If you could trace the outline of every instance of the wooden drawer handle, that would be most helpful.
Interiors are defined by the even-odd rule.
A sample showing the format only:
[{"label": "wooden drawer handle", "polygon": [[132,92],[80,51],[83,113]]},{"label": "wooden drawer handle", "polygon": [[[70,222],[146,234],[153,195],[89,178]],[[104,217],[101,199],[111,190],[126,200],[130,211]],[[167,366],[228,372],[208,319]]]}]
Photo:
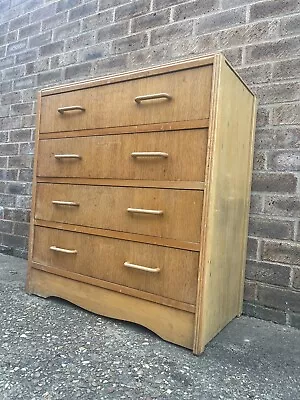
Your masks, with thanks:
[{"label": "wooden drawer handle", "polygon": [[63,253],[68,254],[77,254],[77,250],[72,250],[61,248],[54,246],[50,246],[50,250]]},{"label": "wooden drawer handle", "polygon": [[56,205],[71,206],[79,206],[79,203],[74,202],[70,201],[62,201],[54,200],[53,199],[52,204]]},{"label": "wooden drawer handle", "polygon": [[151,100],[155,99],[159,99],[163,98],[169,100],[173,99],[172,98],[169,94],[165,93],[154,93],[156,94],[151,94],[139,96],[135,97],[135,102],[139,104],[140,103],[143,101]]},{"label": "wooden drawer handle", "polygon": [[134,208],[127,208],[127,211],[131,213],[149,214],[156,215],[163,215],[163,211],[161,210],[142,209]]},{"label": "wooden drawer handle", "polygon": [[133,158],[142,157],[157,157],[168,158],[168,153],[162,152],[132,152],[131,155]]},{"label": "wooden drawer handle", "polygon": [[124,262],[124,266],[128,268],[131,268],[147,272],[156,273],[160,272],[160,268],[151,268],[139,265],[133,264],[128,262]]},{"label": "wooden drawer handle", "polygon": [[57,159],[81,159],[81,156],[77,154],[55,154],[54,158],[55,157]]},{"label": "wooden drawer handle", "polygon": [[76,110],[84,112],[85,110],[86,109],[81,106],[68,106],[64,107],[61,107],[56,110],[61,114],[63,114],[65,112],[72,111]]}]

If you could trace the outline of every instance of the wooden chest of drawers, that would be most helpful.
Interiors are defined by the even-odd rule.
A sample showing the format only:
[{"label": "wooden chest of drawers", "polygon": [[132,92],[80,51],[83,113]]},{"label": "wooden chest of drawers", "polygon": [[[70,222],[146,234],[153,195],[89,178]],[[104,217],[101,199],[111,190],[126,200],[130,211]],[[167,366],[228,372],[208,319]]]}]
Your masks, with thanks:
[{"label": "wooden chest of drawers", "polygon": [[99,314],[142,324],[167,340],[192,349],[197,354],[203,351],[205,345],[233,318],[241,313],[242,302],[256,105],[254,96],[236,74],[221,54],[104,78],[42,90],[38,100],[38,109],[29,266],[26,291],[45,297],[58,296]]}]

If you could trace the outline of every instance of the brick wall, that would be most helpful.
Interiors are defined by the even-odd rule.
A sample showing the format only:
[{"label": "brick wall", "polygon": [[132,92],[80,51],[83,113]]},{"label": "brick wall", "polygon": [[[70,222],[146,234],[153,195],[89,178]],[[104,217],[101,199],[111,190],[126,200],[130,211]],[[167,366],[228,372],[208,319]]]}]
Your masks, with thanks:
[{"label": "brick wall", "polygon": [[0,0],[0,247],[0,251],[26,258],[31,190],[36,90],[42,87],[161,63],[194,55],[222,51],[258,96],[259,104],[257,125],[245,295],[245,313],[284,324],[300,327],[300,161],[299,157],[300,137],[300,82],[300,4],[299,0],[201,0],[195,1],[173,0]]}]

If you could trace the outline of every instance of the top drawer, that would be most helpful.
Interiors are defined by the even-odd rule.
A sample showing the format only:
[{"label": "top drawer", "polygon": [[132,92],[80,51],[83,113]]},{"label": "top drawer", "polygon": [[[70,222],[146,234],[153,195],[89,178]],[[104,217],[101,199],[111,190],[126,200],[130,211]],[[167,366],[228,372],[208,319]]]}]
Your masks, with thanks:
[{"label": "top drawer", "polygon": [[115,127],[181,121],[209,118],[211,84],[212,78],[212,65],[179,71],[148,77],[110,84],[58,94],[42,96],[40,133],[43,133],[89,129]]}]

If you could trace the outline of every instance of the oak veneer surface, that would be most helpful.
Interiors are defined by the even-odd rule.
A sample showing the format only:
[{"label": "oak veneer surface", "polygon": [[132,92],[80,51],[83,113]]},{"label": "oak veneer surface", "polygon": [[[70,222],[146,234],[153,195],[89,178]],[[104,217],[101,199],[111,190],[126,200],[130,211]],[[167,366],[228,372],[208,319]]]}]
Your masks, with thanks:
[{"label": "oak veneer surface", "polygon": [[[37,198],[35,218],[41,220],[59,222],[92,227],[150,235],[192,242],[200,242],[200,232],[203,195],[202,191],[171,190],[163,189],[115,187],[61,184],[37,184]],[[161,214],[154,214],[150,212],[161,212]]]},{"label": "oak veneer surface", "polygon": [[[48,96],[42,99],[41,133],[109,127],[148,124],[161,122],[184,121],[194,119],[204,119],[209,117],[210,103],[210,93],[212,69],[211,65],[189,70],[188,74],[184,71],[173,72],[162,76],[149,77],[97,87]],[[165,93],[171,96],[170,100],[164,98],[138,103],[134,101],[137,96],[156,94]],[[86,111],[70,111],[61,115],[57,110],[62,107],[74,106],[75,105],[83,107]],[[188,98],[188,103],[183,99]]]},{"label": "oak veneer surface", "polygon": [[[123,179],[164,180],[168,181],[189,180],[203,181],[204,177],[207,142],[207,129],[200,129],[179,131],[100,136],[40,140],[39,158],[37,176],[58,177],[74,177],[97,178]],[[132,157],[133,152],[158,152],[167,153],[169,157]],[[82,157],[73,159],[58,159],[54,156],[65,154],[73,154]]]},{"label": "oak veneer surface", "polygon": [[[151,329],[165,339],[192,349],[195,354],[202,352],[205,346],[227,323],[241,312],[244,275],[256,106],[254,96],[221,54],[108,77],[43,90],[39,95],[28,274],[27,291],[44,296],[59,296],[99,314],[139,323]],[[145,214],[128,212],[128,208],[164,212]],[[53,204],[52,201],[72,202],[80,205]]]},{"label": "oak veneer surface", "polygon": [[[196,288],[198,257],[198,253],[182,250],[115,239],[40,227],[35,227],[36,233],[33,255],[33,261],[43,265],[64,269],[73,272],[130,287],[187,303],[194,304],[196,297]],[[123,266],[125,262],[146,267],[153,270],[158,268],[160,272],[148,272]],[[51,246],[77,252],[72,254],[58,252],[50,249]]]}]

